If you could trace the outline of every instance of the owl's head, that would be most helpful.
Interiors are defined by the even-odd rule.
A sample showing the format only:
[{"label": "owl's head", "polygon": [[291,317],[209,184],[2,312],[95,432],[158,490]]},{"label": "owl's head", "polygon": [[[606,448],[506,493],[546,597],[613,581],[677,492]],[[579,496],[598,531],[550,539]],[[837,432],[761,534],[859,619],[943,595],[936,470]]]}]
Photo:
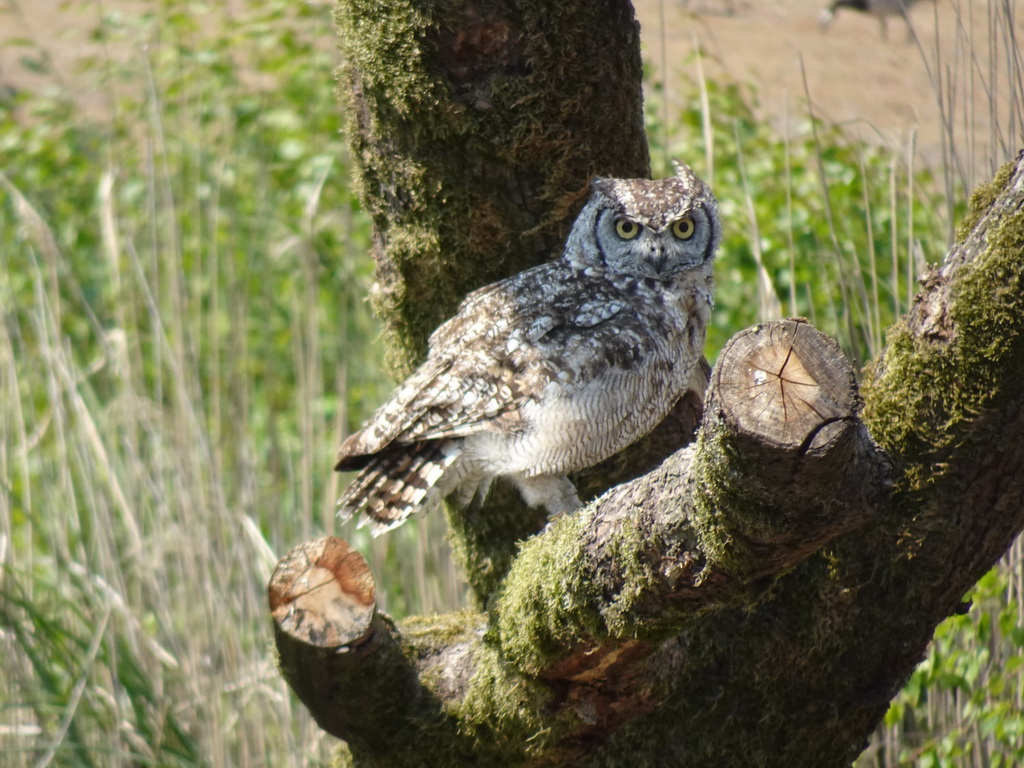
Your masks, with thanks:
[{"label": "owl's head", "polygon": [[575,222],[566,243],[565,257],[577,268],[597,266],[621,273],[668,278],[686,270],[701,269],[710,274],[712,260],[722,235],[717,202],[709,187],[687,166],[677,163],[677,176],[657,180],[597,178],[591,184],[591,195]]}]

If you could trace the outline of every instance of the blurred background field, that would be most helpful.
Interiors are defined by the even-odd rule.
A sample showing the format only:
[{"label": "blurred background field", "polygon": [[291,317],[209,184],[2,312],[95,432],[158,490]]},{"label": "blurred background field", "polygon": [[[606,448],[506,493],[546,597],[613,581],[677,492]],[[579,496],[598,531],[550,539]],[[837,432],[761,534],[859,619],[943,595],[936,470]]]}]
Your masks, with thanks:
[{"label": "blurred background field", "polygon": [[[289,693],[274,669],[264,588],[276,558],[297,542],[336,531],[366,552],[381,588],[380,603],[395,617],[461,606],[463,587],[447,556],[443,515],[427,516],[375,541],[333,518],[341,478],[330,471],[335,446],[390,390],[376,323],[365,300],[372,282],[369,225],[352,191],[332,81],[336,59],[329,3],[276,0],[228,2],[0,0],[0,764],[15,766],[243,766],[327,764],[332,744]],[[726,218],[728,236],[717,265],[718,307],[709,340],[709,359],[731,334],[761,319],[804,314],[864,363],[881,349],[886,327],[910,304],[921,269],[942,259],[970,191],[1024,145],[1023,21],[1011,0],[939,0],[914,7],[915,43],[905,43],[902,23],[892,19],[887,42],[873,20],[842,13],[827,34],[816,26],[821,5],[793,0],[765,3],[638,1],[648,66],[648,118],[655,174],[666,175],[671,157],[683,157],[714,185]],[[977,588],[971,613],[941,625],[929,657],[894,704],[860,766],[1010,766],[1024,764],[1024,564],[1019,543]]]}]

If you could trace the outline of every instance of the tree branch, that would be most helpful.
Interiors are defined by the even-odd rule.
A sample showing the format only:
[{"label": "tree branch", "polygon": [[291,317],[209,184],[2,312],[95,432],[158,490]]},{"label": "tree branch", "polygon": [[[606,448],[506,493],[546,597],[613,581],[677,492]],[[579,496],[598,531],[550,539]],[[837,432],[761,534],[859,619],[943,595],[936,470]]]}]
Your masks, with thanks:
[{"label": "tree branch", "polygon": [[[827,541],[866,522],[887,493],[887,459],[873,446],[857,416],[859,405],[852,370],[833,342],[800,321],[788,321],[755,328],[738,336],[725,351],[711,387],[704,431],[695,447],[676,453],[654,472],[616,488],[580,512],[556,521],[525,545],[484,619],[475,613],[415,623],[411,638],[382,621],[368,652],[363,614],[335,609],[336,601],[316,601],[325,608],[317,621],[292,622],[296,626],[342,623],[331,631],[296,633],[278,621],[278,646],[287,640],[290,659],[296,658],[297,641],[306,642],[315,665],[329,667],[311,674],[303,664],[281,663],[283,672],[321,723],[359,752],[390,765],[458,765],[453,749],[472,733],[472,756],[491,749],[508,765],[542,754],[547,764],[563,764],[584,754],[611,729],[660,705],[671,692],[664,665],[685,666],[685,656],[677,658],[681,637],[695,620],[710,621],[715,609],[757,603],[774,574],[789,568]],[[272,594],[287,594],[296,568],[280,567],[271,583]],[[346,681],[343,701],[318,683],[323,678]],[[387,739],[376,738],[385,722],[367,722],[367,712],[386,713]],[[349,653],[323,656],[322,645],[349,647]],[[444,756],[442,761],[426,761],[424,750]],[[845,493],[834,495],[837,478]],[[427,727],[424,712],[435,713]]]},{"label": "tree branch", "polygon": [[[908,315],[889,331],[887,348],[881,358],[865,375],[866,417],[876,438],[898,461],[896,512],[890,533],[900,541],[899,555],[891,564],[891,576],[909,584],[902,609],[926,615],[932,626],[961,609],[962,596],[1004,554],[1024,524],[1024,400],[1021,382],[1024,375],[1024,151],[971,197],[971,208],[944,263],[921,278],[922,289]],[[919,633],[921,648],[931,637],[930,627]]]}]

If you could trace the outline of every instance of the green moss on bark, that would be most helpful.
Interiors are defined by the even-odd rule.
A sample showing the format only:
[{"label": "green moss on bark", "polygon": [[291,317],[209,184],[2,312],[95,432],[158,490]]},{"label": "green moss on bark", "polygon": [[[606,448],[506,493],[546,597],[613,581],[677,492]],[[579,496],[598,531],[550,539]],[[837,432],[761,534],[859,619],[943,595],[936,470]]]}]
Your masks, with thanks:
[{"label": "green moss on bark", "polygon": [[[942,283],[955,279],[941,305],[925,308],[901,320],[889,333],[885,356],[865,376],[865,419],[875,439],[889,452],[900,457],[906,469],[905,488],[920,490],[943,475],[951,452],[967,440],[981,444],[988,436],[976,430],[976,416],[1016,390],[1024,364],[1024,210],[997,211],[972,237],[984,237],[983,251],[966,265],[961,265],[955,251],[945,268],[929,278]],[[1010,169],[1004,168],[992,183],[980,189],[972,198],[973,213],[967,218],[977,227],[981,215],[1008,184]],[[927,322],[923,329],[920,321],[923,314]]]},{"label": "green moss on bark", "polygon": [[705,493],[694,495],[693,523],[700,549],[708,559],[719,563],[726,571],[738,575],[746,573],[751,567],[749,551],[732,535],[727,522],[719,513],[720,509],[735,510],[742,520],[756,524],[764,505],[764,492],[755,485],[734,482],[735,475],[757,477],[743,462],[742,456],[732,449],[721,430],[716,430],[707,423],[698,435],[696,450],[697,459],[693,472],[695,480],[705,489]]},{"label": "green moss on bark", "polygon": [[1010,180],[1015,164],[1011,162],[1003,165],[990,182],[981,184],[973,191],[968,202],[968,210],[956,230],[956,243],[963,243],[973,231],[980,219],[990,208],[993,203],[1003,191]]},{"label": "green moss on bark", "polygon": [[590,515],[585,511],[560,518],[551,524],[544,537],[526,541],[521,547],[515,566],[503,583],[493,609],[499,620],[494,630],[505,657],[526,675],[537,675],[554,665],[569,649],[592,638],[606,637],[607,633],[600,616],[600,596],[588,578],[591,570],[584,566],[584,552],[580,543]]}]

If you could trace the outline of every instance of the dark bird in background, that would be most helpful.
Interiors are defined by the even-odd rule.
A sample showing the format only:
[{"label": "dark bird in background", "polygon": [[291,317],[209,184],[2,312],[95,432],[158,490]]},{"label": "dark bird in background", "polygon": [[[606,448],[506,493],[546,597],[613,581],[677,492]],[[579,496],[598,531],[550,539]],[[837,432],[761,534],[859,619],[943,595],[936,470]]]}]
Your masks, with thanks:
[{"label": "dark bird in background", "polygon": [[901,16],[907,25],[907,41],[914,39],[908,12],[913,5],[922,0],[833,0],[829,6],[823,11],[819,19],[820,25],[824,28],[828,28],[834,19],[836,11],[841,8],[846,8],[871,15],[879,19],[882,39],[887,39],[887,17],[892,16]]}]

